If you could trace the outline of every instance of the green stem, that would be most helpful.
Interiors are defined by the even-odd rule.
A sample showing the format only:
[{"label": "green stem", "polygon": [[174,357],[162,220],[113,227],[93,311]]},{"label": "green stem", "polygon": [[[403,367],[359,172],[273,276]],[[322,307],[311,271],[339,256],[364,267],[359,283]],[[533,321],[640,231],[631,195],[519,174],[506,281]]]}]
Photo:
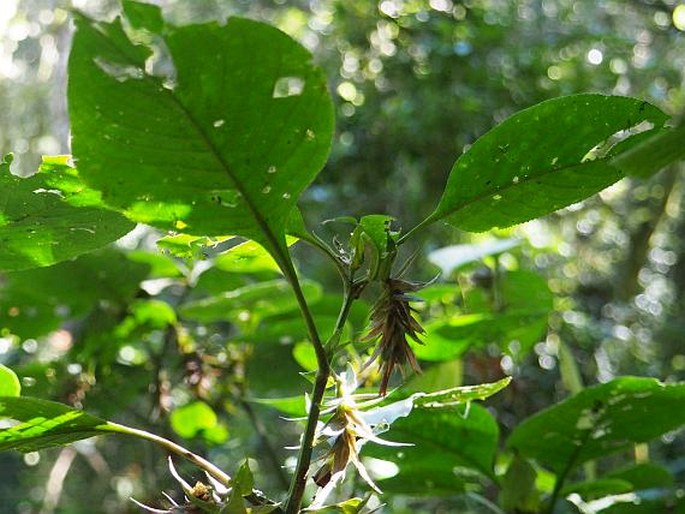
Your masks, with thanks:
[{"label": "green stem", "polygon": [[228,475],[215,465],[209,461],[185,448],[169,440],[155,434],[142,430],[111,422],[109,422],[97,429],[99,430],[128,435],[156,443],[170,452],[187,460],[206,472],[221,483],[229,487],[232,479]]},{"label": "green stem", "polygon": [[285,514],[296,514],[299,512],[306,484],[307,474],[311,462],[311,458],[316,427],[320,413],[320,408],[330,373],[330,368],[327,364],[325,368],[320,367],[317,371],[316,376],[311,395],[311,406],[309,411],[304,434],[303,435],[294,476],[291,482],[290,488],[284,509]]},{"label": "green stem", "polygon": [[308,334],[316,354],[318,368],[311,395],[311,406],[308,415],[294,474],[292,478],[284,510],[286,514],[296,514],[300,509],[306,483],[307,473],[311,464],[312,446],[320,411],[320,406],[323,398],[330,373],[330,365],[326,351],[321,341],[310,309],[305,298],[292,263],[289,259],[281,263],[281,269],[292,287],[307,328]]},{"label": "green stem", "polygon": [[[284,509],[285,514],[295,514],[299,512],[306,484],[307,474],[310,466],[314,439],[321,409],[321,405],[331,371],[330,363],[326,349],[316,335],[314,347],[317,353],[318,368],[311,394],[311,404],[306,423],[305,430],[303,434],[296,467]],[[327,343],[329,347],[335,348],[342,332],[353,302],[359,295],[366,283],[355,283],[349,277],[345,282],[344,300],[336,324],[333,334]],[[305,319],[311,318],[311,314],[305,301],[300,305]],[[319,359],[319,351],[323,358]]]},{"label": "green stem", "polygon": [[412,235],[417,231],[421,229],[425,226],[429,225],[435,221],[431,215],[423,220],[419,224],[415,226],[399,238],[396,243],[398,246],[402,244]]}]

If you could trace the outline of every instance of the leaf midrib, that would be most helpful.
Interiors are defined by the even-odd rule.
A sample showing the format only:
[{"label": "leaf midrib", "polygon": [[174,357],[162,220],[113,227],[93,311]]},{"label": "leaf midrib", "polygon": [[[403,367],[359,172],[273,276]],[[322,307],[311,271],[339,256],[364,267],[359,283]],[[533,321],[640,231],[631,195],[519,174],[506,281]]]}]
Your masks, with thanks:
[{"label": "leaf midrib", "polygon": [[[205,144],[211,155],[232,182],[233,187],[239,192],[256,223],[271,248],[278,263],[281,268],[288,268],[289,258],[283,251],[276,235],[271,229],[245,188],[237,178],[237,176],[233,171],[190,110],[173,91],[163,86],[162,81],[144,72],[142,79],[129,79],[146,81],[153,84],[157,89],[162,88],[162,94],[166,94],[182,112],[199,137],[200,141]],[[122,57],[124,62],[139,69],[139,64],[134,60],[121,48],[115,44],[104,34],[94,28],[91,21],[86,16],[80,16],[83,22],[91,24],[90,28],[100,36],[102,41]],[[103,69],[101,72],[109,76]],[[135,45],[128,39],[129,44]]]}]

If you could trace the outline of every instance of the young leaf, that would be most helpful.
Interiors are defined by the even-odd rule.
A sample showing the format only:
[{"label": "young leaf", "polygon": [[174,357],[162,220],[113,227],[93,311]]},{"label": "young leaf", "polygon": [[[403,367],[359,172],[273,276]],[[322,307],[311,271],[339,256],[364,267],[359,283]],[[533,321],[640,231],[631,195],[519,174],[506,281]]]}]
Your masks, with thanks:
[{"label": "young leaf", "polygon": [[605,455],[630,448],[636,443],[645,442],[685,424],[685,411],[682,407],[685,397],[685,383],[665,384],[649,378],[623,377],[604,384],[588,388],[562,402],[542,411],[521,423],[513,432],[507,442],[507,446],[551,469],[558,474],[565,473],[583,463]]},{"label": "young leaf", "polygon": [[[162,32],[175,71],[164,78],[156,70],[151,48],[130,40],[119,19],[109,24],[76,17],[77,28],[70,57],[68,92],[74,154],[82,168],[85,180],[102,192],[104,200],[135,220],[162,228],[209,236],[236,234],[261,242],[282,264],[287,259],[284,240],[286,221],[298,197],[319,172],[328,154],[333,128],[333,109],[322,70],[312,64],[310,54],[287,35],[268,25],[232,16],[224,27],[215,23],[185,26],[165,26]],[[143,20],[153,19],[147,11]]]},{"label": "young leaf", "polygon": [[612,165],[608,151],[591,153],[598,146],[602,151],[612,136],[647,122],[661,127],[668,117],[657,108],[643,101],[626,97],[604,96],[593,94],[581,94],[546,101],[515,114],[476,141],[457,161],[452,169],[443,195],[436,209],[421,225],[445,218],[448,223],[465,230],[480,232],[495,227],[506,227],[544,215],[581,200],[605,188],[623,176],[620,170]]},{"label": "young leaf", "polygon": [[10,174],[11,158],[5,157],[0,163],[0,240],[3,250],[0,254],[0,269],[9,271],[48,266],[91,251],[111,243],[133,229],[135,225],[119,214],[104,208],[96,192],[88,189],[81,181],[77,170],[68,166],[66,157],[50,157],[45,159],[38,173],[28,178],[21,178]]},{"label": "young leaf", "polygon": [[0,364],[0,396],[9,397],[15,397],[20,395],[21,389],[21,384],[17,376],[13,370],[2,364]]}]

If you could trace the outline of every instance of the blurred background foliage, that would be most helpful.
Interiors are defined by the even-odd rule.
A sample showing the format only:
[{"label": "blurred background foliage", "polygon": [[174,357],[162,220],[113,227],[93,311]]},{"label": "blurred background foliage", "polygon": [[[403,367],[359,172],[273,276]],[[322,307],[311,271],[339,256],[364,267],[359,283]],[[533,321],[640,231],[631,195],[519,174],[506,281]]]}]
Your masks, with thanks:
[{"label": "blurred background foliage", "polygon": [[[677,117],[685,108],[685,5],[675,0],[518,0],[301,0],[158,0],[168,18],[178,24],[219,20],[238,14],[271,22],[302,42],[326,71],[337,109],[337,131],[329,163],[301,204],[309,225],[328,239],[337,233],[344,240],[345,225],[320,223],[334,217],[389,213],[406,231],[433,210],[455,158],[478,137],[512,113],[543,100],[581,91],[642,97]],[[297,430],[247,398],[297,395],[307,386],[297,375],[309,358],[301,347],[293,358],[291,345],[300,335],[280,335],[280,345],[249,344],[274,335],[251,323],[248,307],[222,322],[177,319],[176,305],[277,276],[268,266],[256,266],[248,276],[223,271],[219,259],[210,258],[193,267],[185,260],[153,254],[159,235],[141,229],[118,246],[133,253],[127,259],[112,250],[87,256],[52,273],[41,270],[9,274],[0,281],[0,360],[19,369],[26,394],[52,398],[187,441],[196,450],[209,452],[231,472],[247,454],[257,458],[256,469],[266,490],[283,487],[282,461],[293,456],[281,448],[297,439]],[[513,385],[489,403],[505,435],[526,416],[582,387],[628,374],[685,380],[685,230],[683,166],[675,166],[645,181],[626,179],[595,197],[551,216],[494,234],[523,241],[503,254],[459,269],[444,280],[463,292],[487,290],[498,276],[532,271],[544,277],[555,298],[547,332],[530,335],[522,352],[521,341],[484,341],[453,360],[432,365],[422,379],[445,384],[484,382],[512,374]],[[42,154],[69,153],[65,70],[72,30],[68,9],[73,6],[107,19],[118,9],[114,0],[1,0],[0,5],[0,151],[15,153],[14,172],[24,176],[35,172]],[[131,495],[150,502],[169,484],[159,453],[141,443],[109,440],[76,444],[73,448],[26,455],[0,454],[2,513],[94,513],[135,511],[125,500]],[[412,243],[419,256],[410,274],[429,279],[438,271],[426,258],[431,251],[449,245],[488,241],[493,235],[460,233],[437,226]],[[488,512],[487,508],[468,498],[419,502],[398,496],[391,512]],[[671,434],[642,451],[666,463],[682,479],[685,472],[682,437]],[[332,268],[304,249],[298,249],[302,271],[329,291],[338,287]],[[317,305],[319,319],[324,325],[337,309],[335,296],[324,295]],[[165,248],[181,247],[194,256],[217,251],[188,241],[169,241]],[[366,321],[363,307],[349,330],[361,331]],[[457,301],[433,291],[448,310]]]}]

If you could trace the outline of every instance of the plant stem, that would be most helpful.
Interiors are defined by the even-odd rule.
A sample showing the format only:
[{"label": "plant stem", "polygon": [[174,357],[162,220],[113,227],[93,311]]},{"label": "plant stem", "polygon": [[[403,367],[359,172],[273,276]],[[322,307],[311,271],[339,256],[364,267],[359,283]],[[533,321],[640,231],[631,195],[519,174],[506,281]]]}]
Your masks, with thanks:
[{"label": "plant stem", "polygon": [[325,349],[321,341],[310,309],[305,298],[291,260],[287,259],[281,266],[282,271],[292,287],[307,328],[308,333],[316,354],[318,368],[311,395],[311,406],[308,415],[294,474],[292,478],[284,510],[286,514],[294,514],[299,512],[305,488],[307,475],[311,461],[312,447],[320,411],[320,406],[323,398],[330,373],[330,363]]},{"label": "plant stem", "polygon": [[187,460],[206,472],[214,478],[226,486],[230,486],[231,480],[230,476],[228,475],[215,465],[209,461],[187,449],[167,439],[152,433],[142,430],[111,422],[108,422],[104,425],[97,428],[99,430],[129,435],[153,442],[161,446],[170,452],[179,456]]},{"label": "plant stem", "polygon": [[311,395],[311,406],[309,411],[298,457],[295,473],[292,479],[284,510],[285,514],[295,514],[299,511],[306,484],[307,473],[310,465],[312,452],[312,446],[319,417],[321,404],[328,380],[330,372],[330,368],[328,364],[324,367],[320,367],[317,371],[315,380]]}]

